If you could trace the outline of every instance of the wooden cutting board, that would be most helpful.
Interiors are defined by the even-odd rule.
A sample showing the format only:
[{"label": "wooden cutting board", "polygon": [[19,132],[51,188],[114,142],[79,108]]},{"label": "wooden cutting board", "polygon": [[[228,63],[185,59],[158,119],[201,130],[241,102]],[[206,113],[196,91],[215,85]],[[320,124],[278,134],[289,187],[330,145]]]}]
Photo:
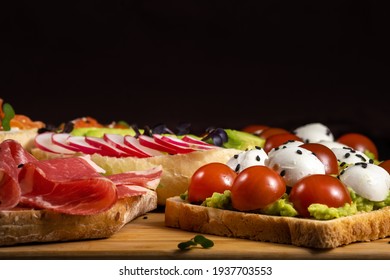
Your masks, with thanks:
[{"label": "wooden cutting board", "polygon": [[196,233],[182,231],[178,229],[164,227],[164,214],[157,211],[140,217],[128,224],[112,237],[107,239],[70,242],[43,244],[24,245],[0,248],[0,259],[390,259],[390,249],[389,238],[371,242],[357,243],[329,250],[321,250],[304,248],[288,245],[260,242],[209,235],[203,235],[214,241],[215,245],[209,249],[198,248],[181,252],[177,247],[180,242],[190,240]]}]

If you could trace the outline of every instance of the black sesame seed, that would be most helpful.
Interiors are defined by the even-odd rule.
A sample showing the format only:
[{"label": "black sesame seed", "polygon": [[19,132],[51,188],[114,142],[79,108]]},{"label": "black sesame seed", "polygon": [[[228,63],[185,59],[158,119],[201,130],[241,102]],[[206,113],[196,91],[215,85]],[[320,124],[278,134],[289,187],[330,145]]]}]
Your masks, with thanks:
[{"label": "black sesame seed", "polygon": [[309,143],[309,139],[305,139],[304,141],[305,143]]},{"label": "black sesame seed", "polygon": [[235,172],[238,172],[240,168],[240,164],[237,164],[236,169],[235,167]]},{"label": "black sesame seed", "polygon": [[359,158],[364,162],[368,161],[365,159],[367,158],[365,158],[361,155],[359,154],[354,155]]},{"label": "black sesame seed", "polygon": [[350,153],[347,153],[343,156],[346,158],[348,158],[350,155]]},{"label": "black sesame seed", "polygon": [[256,161],[260,161],[260,156],[258,154],[256,157]]},{"label": "black sesame seed", "polygon": [[326,134],[327,136],[331,135],[331,131],[328,129],[327,128]]},{"label": "black sesame seed", "polygon": [[302,151],[298,149],[296,152],[297,154],[302,155]]},{"label": "black sesame seed", "polygon": [[287,171],[283,170],[280,172],[280,176],[285,176],[286,172]]},{"label": "black sesame seed", "polygon": [[374,160],[373,159],[369,159],[369,163],[372,163],[370,164],[374,163]]},{"label": "black sesame seed", "polygon": [[263,149],[259,146],[255,146],[255,149],[259,150]]},{"label": "black sesame seed", "polygon": [[342,166],[346,165],[346,162],[342,162],[340,165],[340,167],[344,167]]},{"label": "black sesame seed", "polygon": [[340,174],[341,175],[343,175],[345,171],[345,169],[341,171]]},{"label": "black sesame seed", "polygon": [[360,165],[364,168],[367,168],[368,164],[367,166],[367,163],[363,163]]},{"label": "black sesame seed", "polygon": [[276,146],[275,151],[279,150],[279,147],[277,147]]},{"label": "black sesame seed", "polygon": [[281,147],[284,149],[288,147],[286,146]]},{"label": "black sesame seed", "polygon": [[16,167],[18,168],[22,168],[24,165],[25,164],[20,164]]},{"label": "black sesame seed", "polygon": [[236,153],[233,157],[235,158],[233,159],[237,159],[239,155],[237,154]]}]

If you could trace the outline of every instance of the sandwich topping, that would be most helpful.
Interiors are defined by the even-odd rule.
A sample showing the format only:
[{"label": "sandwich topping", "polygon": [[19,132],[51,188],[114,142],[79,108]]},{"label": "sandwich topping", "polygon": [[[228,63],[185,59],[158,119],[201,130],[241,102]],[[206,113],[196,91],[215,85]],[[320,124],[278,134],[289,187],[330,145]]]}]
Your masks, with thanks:
[{"label": "sandwich topping", "polygon": [[[274,215],[289,216],[326,220],[379,209],[390,205],[390,174],[376,156],[378,154],[376,148],[365,139],[363,145],[356,144],[351,147],[334,139],[332,132],[325,126],[319,123],[314,123],[297,128],[294,132],[302,141],[292,139],[281,145],[273,148],[267,153],[259,155],[259,150],[249,150],[236,155],[225,164],[237,174],[230,187],[219,193],[215,192],[199,204],[204,206]],[[189,193],[194,186],[199,190],[212,187],[206,184],[200,185],[194,180],[190,186]],[[264,161],[255,160],[257,156]],[[215,173],[210,176],[219,177]],[[256,157],[249,157],[252,153]],[[187,199],[184,194],[182,198]],[[265,139],[265,144],[269,138]]]}]

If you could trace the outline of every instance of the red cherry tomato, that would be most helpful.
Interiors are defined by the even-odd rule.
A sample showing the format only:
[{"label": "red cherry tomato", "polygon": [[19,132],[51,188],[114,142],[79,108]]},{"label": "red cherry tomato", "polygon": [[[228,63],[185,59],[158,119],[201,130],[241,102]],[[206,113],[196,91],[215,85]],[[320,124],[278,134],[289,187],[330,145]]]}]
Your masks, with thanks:
[{"label": "red cherry tomato", "polygon": [[321,144],[315,143],[306,143],[299,146],[306,149],[314,153],[320,161],[324,164],[325,168],[325,173],[330,175],[331,174],[338,174],[339,170],[338,169],[338,163],[337,158],[331,149]]},{"label": "red cherry tomato", "polygon": [[241,211],[247,211],[261,209],[274,202],[282,196],[286,191],[286,185],[282,177],[277,172],[266,166],[252,166],[239,173],[232,186],[231,191],[232,207]]},{"label": "red cherry tomato", "polygon": [[351,203],[351,198],[347,188],[340,180],[333,176],[321,174],[316,174],[307,176],[298,181],[292,188],[288,199],[293,203],[294,207],[298,212],[300,216],[307,217],[311,217],[308,208],[311,204],[316,203],[327,205],[329,207],[341,207],[345,205],[345,203]]},{"label": "red cherry tomato", "polygon": [[336,141],[340,143],[344,144],[356,150],[364,153],[364,152],[368,151],[374,154],[375,158],[378,159],[378,152],[377,148],[375,144],[371,139],[366,136],[362,134],[356,133],[348,133],[339,137]]},{"label": "red cherry tomato", "polygon": [[266,139],[271,136],[277,134],[286,133],[290,133],[286,129],[274,127],[270,127],[262,131],[259,135],[259,137]]},{"label": "red cherry tomato", "polygon": [[250,133],[257,135],[258,135],[264,130],[270,127],[267,126],[265,125],[249,125],[245,127],[242,130],[242,131]]},{"label": "red cherry tomato", "polygon": [[200,167],[200,168],[195,171],[191,178],[190,184],[188,188],[188,198],[189,202],[194,203],[198,203],[203,202],[206,198],[211,197],[214,192],[222,193],[226,190],[230,189],[237,175],[230,167],[223,163],[213,162]]},{"label": "red cherry tomato", "polygon": [[390,160],[386,160],[382,162],[378,165],[383,168],[390,174]]},{"label": "red cherry tomato", "polygon": [[290,140],[298,141],[302,141],[303,143],[302,139],[294,134],[290,133],[279,133],[281,134],[276,134],[269,136],[266,140],[264,147],[265,152],[267,153],[272,150],[272,149],[281,145],[285,143]]}]

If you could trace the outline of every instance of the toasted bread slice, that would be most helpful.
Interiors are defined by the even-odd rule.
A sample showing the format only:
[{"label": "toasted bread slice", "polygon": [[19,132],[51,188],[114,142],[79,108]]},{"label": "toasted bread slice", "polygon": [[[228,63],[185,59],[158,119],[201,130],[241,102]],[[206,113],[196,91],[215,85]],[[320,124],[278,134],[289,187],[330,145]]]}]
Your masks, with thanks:
[{"label": "toasted bread slice", "polygon": [[376,240],[390,236],[390,207],[386,207],[380,210],[362,213],[346,217],[325,221],[292,217],[283,217],[233,211],[218,209],[190,204],[177,197],[167,199],[165,211],[165,225],[169,227],[179,228],[183,230],[229,237],[241,238],[250,240],[288,244],[292,244],[297,246],[326,249],[334,248],[356,242]]},{"label": "toasted bread slice", "polygon": [[34,210],[21,208],[7,211],[0,211],[0,246],[6,246],[25,243],[38,242],[52,242],[107,238],[111,236],[122,228],[125,224],[142,215],[157,208],[157,195],[155,191],[148,190],[146,194],[124,198],[119,200],[114,206],[107,211],[94,215],[74,215],[64,214],[48,210]]}]

